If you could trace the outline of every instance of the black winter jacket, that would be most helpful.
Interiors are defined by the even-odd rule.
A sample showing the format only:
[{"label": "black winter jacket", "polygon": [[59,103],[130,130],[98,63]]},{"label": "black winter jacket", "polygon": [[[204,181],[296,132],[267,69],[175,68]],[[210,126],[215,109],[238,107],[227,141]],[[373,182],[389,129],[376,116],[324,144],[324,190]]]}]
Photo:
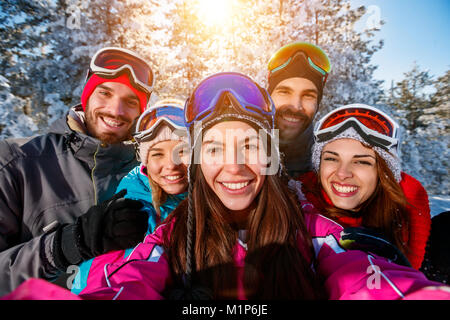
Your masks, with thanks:
[{"label": "black winter jacket", "polygon": [[295,140],[291,141],[284,141],[280,140],[280,151],[283,156],[283,163],[288,174],[291,178],[297,179],[301,175],[312,170],[312,166],[311,159],[312,156],[311,149],[314,142],[313,128],[313,124],[310,124]]},{"label": "black winter jacket", "polygon": [[77,217],[85,213],[91,206],[109,198],[113,195],[121,178],[137,165],[133,146],[127,143],[108,145],[82,132],[84,115],[80,105],[71,109],[66,118],[56,121],[47,134],[35,137],[20,145],[16,140],[0,140],[0,296],[13,290],[30,276],[53,280],[62,272],[56,269],[53,259],[52,248],[56,227],[62,224],[74,222]]}]

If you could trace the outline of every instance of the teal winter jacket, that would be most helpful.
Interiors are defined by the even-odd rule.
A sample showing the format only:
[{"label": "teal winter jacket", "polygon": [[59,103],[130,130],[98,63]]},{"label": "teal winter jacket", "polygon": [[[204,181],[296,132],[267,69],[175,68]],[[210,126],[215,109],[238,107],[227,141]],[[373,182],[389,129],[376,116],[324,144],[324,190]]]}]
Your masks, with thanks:
[{"label": "teal winter jacket", "polygon": [[[152,203],[151,189],[146,172],[145,166],[141,164],[130,171],[120,182],[116,190],[116,193],[126,188],[127,192],[125,198],[142,201],[143,205],[142,211],[143,210],[148,213],[148,221],[149,225],[147,234],[151,234],[159,223],[160,222]],[[73,293],[77,294],[86,287],[88,277],[93,263],[96,258],[93,258],[80,264],[71,289]],[[165,219],[178,205],[187,196],[187,192],[176,195],[169,195],[164,203],[160,207],[161,221]],[[131,252],[133,248],[131,248],[123,251],[124,258],[126,258]]]},{"label": "teal winter jacket", "polygon": [[[149,214],[149,233],[152,233],[159,221],[152,203],[151,191],[145,166],[139,165],[129,172],[121,181],[116,189],[116,193],[124,189],[128,190],[124,198],[128,198],[141,201],[144,205],[143,210]],[[164,204],[160,206],[161,219],[164,220],[178,205],[186,196],[188,192],[177,195],[169,195]]]}]

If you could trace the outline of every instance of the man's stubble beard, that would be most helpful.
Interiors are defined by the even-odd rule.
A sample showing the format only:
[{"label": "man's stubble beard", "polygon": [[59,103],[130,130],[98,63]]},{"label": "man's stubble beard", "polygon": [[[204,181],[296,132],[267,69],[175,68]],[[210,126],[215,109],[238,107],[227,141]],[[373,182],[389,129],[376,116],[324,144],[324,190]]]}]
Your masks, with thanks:
[{"label": "man's stubble beard", "polygon": [[[99,116],[106,115],[106,113],[90,112],[87,104],[85,112],[87,133],[91,136],[105,143],[110,144],[118,144],[124,141],[130,140],[132,138],[131,133],[132,128],[131,124],[130,127],[126,134],[119,136],[113,133],[107,134],[109,133],[99,133],[96,128],[96,121],[101,121]],[[125,120],[124,118],[120,120]]]},{"label": "man's stubble beard", "polygon": [[[280,110],[276,112],[275,117],[275,124],[277,129],[279,129],[280,135],[280,140],[284,141],[285,142],[294,141],[309,127],[313,120],[313,117],[311,118],[307,116],[304,112],[293,112],[292,110],[288,111],[286,110],[289,110],[285,108],[281,108]],[[302,121],[299,128],[298,127],[297,132],[294,136],[290,136],[286,137],[286,135],[282,133],[284,131],[280,126],[278,121],[286,111],[289,114],[297,116],[302,118]]]}]

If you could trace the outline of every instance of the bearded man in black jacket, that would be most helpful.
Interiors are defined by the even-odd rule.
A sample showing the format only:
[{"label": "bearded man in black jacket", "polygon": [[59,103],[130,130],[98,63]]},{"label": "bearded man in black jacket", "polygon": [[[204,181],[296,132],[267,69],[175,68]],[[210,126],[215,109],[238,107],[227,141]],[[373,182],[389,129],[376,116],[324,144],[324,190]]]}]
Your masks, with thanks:
[{"label": "bearded man in black jacket", "polygon": [[92,58],[81,100],[81,104],[70,108],[65,118],[56,121],[50,128],[48,133],[22,141],[11,139],[0,141],[0,271],[0,296],[6,294],[31,277],[53,280],[61,277],[70,265],[77,265],[83,261],[112,250],[126,249],[141,241],[147,229],[147,215],[140,209],[142,205],[137,201],[123,198],[124,192],[114,195],[117,186],[122,177],[138,164],[131,138],[135,121],[146,107],[152,91],[154,80],[151,66],[134,52],[119,48],[102,48]]}]

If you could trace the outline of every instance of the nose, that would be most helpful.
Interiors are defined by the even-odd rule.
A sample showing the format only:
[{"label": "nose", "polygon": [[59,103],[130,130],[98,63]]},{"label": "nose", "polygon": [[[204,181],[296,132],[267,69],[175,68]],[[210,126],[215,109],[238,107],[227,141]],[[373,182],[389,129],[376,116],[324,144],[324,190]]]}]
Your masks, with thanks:
[{"label": "nose", "polygon": [[166,162],[165,160],[164,166],[166,169],[171,170],[175,169],[177,167],[176,160],[171,157],[167,157]]},{"label": "nose", "polygon": [[232,175],[238,175],[242,170],[245,166],[244,164],[232,163],[231,163],[224,164],[223,169],[223,170]]},{"label": "nose", "polygon": [[302,101],[301,97],[298,95],[293,95],[291,99],[291,104],[297,112],[303,110]]},{"label": "nose", "polygon": [[237,151],[236,148],[234,148],[228,147],[224,155],[224,169],[231,173],[235,173],[239,172],[240,168],[240,163],[242,163],[242,160]]},{"label": "nose", "polygon": [[123,116],[125,113],[125,107],[126,109],[125,101],[122,99],[117,97],[117,98],[111,100],[109,108],[108,108],[112,115],[116,116]]},{"label": "nose", "polygon": [[344,163],[340,163],[337,169],[336,174],[336,175],[339,179],[344,180],[353,176],[350,164]]}]

